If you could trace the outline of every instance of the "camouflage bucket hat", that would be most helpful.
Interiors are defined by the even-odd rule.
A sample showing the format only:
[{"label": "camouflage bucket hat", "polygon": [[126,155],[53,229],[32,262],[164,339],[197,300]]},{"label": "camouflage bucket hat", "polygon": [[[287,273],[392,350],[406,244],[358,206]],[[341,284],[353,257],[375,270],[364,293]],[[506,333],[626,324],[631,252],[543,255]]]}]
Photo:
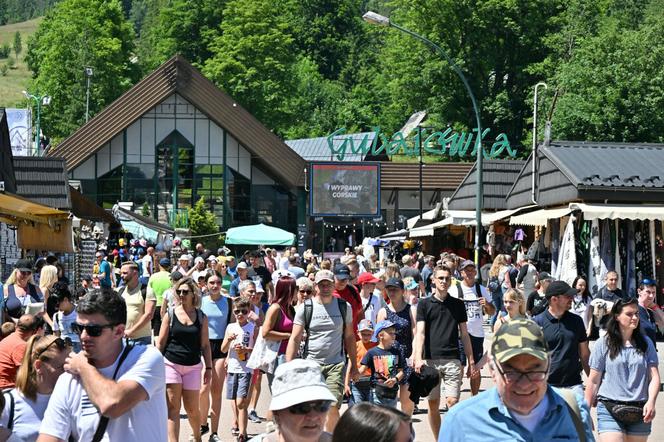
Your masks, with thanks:
[{"label": "camouflage bucket hat", "polygon": [[496,333],[491,348],[491,352],[494,359],[500,363],[503,363],[516,356],[523,354],[531,355],[541,360],[547,360],[548,356],[548,349],[541,327],[531,320],[525,319],[517,319],[503,324]]}]

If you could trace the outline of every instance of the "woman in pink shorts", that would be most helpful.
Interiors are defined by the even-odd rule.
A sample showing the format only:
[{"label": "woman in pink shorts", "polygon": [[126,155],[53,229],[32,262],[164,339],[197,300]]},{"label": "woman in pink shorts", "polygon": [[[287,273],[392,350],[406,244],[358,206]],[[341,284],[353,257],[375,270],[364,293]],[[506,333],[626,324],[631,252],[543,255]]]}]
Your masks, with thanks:
[{"label": "woman in pink shorts", "polygon": [[210,384],[212,365],[211,352],[208,336],[208,319],[197,306],[201,303],[198,289],[192,278],[186,278],[179,281],[174,289],[176,304],[175,309],[170,309],[163,319],[157,343],[157,347],[164,355],[168,412],[168,434],[170,442],[178,442],[181,402],[183,403],[196,441],[201,442],[200,430],[201,418],[199,408],[199,396],[201,385],[202,354],[205,362],[204,384]]}]

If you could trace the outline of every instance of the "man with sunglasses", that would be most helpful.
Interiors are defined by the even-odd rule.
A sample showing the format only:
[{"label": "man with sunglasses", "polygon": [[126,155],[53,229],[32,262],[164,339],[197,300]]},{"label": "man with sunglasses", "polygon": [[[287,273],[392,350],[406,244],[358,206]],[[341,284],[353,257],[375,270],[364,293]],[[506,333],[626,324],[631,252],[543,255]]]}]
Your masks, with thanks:
[{"label": "man with sunglasses", "polygon": [[644,279],[639,286],[638,291],[639,319],[640,317],[639,325],[643,334],[649,337],[652,341],[655,346],[656,342],[657,327],[664,331],[664,313],[656,302],[657,288],[655,279]]},{"label": "man with sunglasses", "polygon": [[121,296],[109,290],[95,290],[80,301],[77,308],[78,318],[71,328],[81,336],[82,352],[70,355],[65,364],[65,373],[60,376],[51,397],[40,430],[39,442],[52,442],[67,441],[71,434],[75,440],[91,441],[98,430],[106,440],[129,442],[165,441],[167,416],[165,385],[165,373],[163,357],[154,346],[125,346],[124,341],[127,307]]},{"label": "man with sunglasses", "polygon": [[489,358],[489,368],[495,387],[461,403],[449,411],[438,435],[438,442],[453,442],[469,440],[551,441],[558,440],[594,441],[588,406],[582,396],[553,388],[547,382],[550,364],[547,344],[542,329],[534,322],[525,318],[504,323],[494,337]]},{"label": "man with sunglasses", "polygon": [[467,329],[467,315],[465,306],[462,300],[449,296],[448,290],[452,282],[452,272],[450,268],[443,266],[434,268],[433,277],[435,290],[431,297],[421,299],[417,304],[416,327],[413,350],[414,370],[420,374],[423,364],[435,368],[440,373],[440,385],[433,389],[428,398],[428,417],[430,426],[435,438],[439,432],[441,421],[439,410],[440,404],[441,388],[445,389],[446,404],[448,408],[452,408],[459,401],[463,372],[460,358],[459,341],[461,339],[468,364],[468,377],[476,371],[471,342]]}]

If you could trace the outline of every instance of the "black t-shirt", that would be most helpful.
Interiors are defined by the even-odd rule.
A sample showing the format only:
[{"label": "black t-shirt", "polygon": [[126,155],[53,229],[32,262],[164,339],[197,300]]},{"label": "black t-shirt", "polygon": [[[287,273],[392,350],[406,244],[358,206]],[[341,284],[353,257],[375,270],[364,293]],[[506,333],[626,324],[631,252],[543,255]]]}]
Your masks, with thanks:
[{"label": "black t-shirt", "polygon": [[526,306],[526,310],[532,317],[536,316],[545,311],[548,307],[548,301],[545,296],[541,296],[536,289],[535,291],[531,292],[527,299]]},{"label": "black t-shirt", "polygon": [[581,317],[568,311],[558,320],[548,310],[533,318],[536,323],[542,327],[545,339],[547,343],[551,357],[551,367],[548,381],[550,385],[557,387],[569,387],[582,383],[581,373],[582,369],[579,351],[579,343],[588,341],[583,321]]},{"label": "black t-shirt", "polygon": [[401,357],[398,347],[393,346],[389,349],[383,349],[379,347],[374,347],[368,350],[362,359],[360,363],[370,369],[371,373],[371,380],[372,384],[381,383],[390,378],[396,377],[399,371],[405,369],[405,362]]},{"label": "black t-shirt", "polygon": [[612,291],[605,286],[599,291],[597,298],[612,302],[615,302],[620,299],[627,301],[629,298],[626,293],[622,292],[621,288],[616,288],[616,290]]},{"label": "black t-shirt", "polygon": [[459,359],[459,324],[468,322],[464,301],[447,295],[442,302],[434,296],[421,299],[417,305],[417,311],[416,318],[417,322],[425,321],[424,359]]}]

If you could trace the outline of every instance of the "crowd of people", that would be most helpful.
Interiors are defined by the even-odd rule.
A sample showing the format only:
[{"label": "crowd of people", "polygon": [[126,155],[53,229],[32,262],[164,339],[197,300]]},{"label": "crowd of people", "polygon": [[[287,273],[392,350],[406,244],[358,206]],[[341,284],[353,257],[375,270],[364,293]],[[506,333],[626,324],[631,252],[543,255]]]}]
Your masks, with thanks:
[{"label": "crowd of people", "polygon": [[[507,254],[478,269],[475,262],[452,255],[404,254],[398,262],[382,263],[359,247],[332,261],[308,251],[263,249],[250,251],[237,258],[222,248],[214,255],[200,244],[190,251],[178,246],[178,256],[168,256],[139,241],[117,250],[97,252],[95,265],[73,294],[56,257],[40,258],[41,265],[22,259],[2,286],[0,360],[0,440],[26,441],[179,441],[181,408],[185,410],[194,440],[219,441],[228,427],[237,441],[249,441],[248,422],[265,423],[265,431],[251,441],[415,441],[410,417],[425,406],[431,433],[440,441],[487,440],[594,440],[589,410],[597,406],[597,429],[601,441],[648,440],[660,385],[656,348],[657,328],[664,328],[664,314],[656,303],[656,283],[649,279],[642,280],[635,299],[619,290],[618,274],[611,271],[595,300],[589,295],[585,278],[579,277],[570,285],[538,270],[536,262],[523,258],[514,266]],[[270,395],[269,413],[261,418],[256,411],[260,395]],[[486,369],[496,387],[480,393],[481,371]],[[468,377],[472,398],[459,403],[463,377]],[[231,405],[232,415],[221,415],[223,397]],[[441,424],[441,406],[448,412]],[[268,391],[260,389],[266,376]]]}]

